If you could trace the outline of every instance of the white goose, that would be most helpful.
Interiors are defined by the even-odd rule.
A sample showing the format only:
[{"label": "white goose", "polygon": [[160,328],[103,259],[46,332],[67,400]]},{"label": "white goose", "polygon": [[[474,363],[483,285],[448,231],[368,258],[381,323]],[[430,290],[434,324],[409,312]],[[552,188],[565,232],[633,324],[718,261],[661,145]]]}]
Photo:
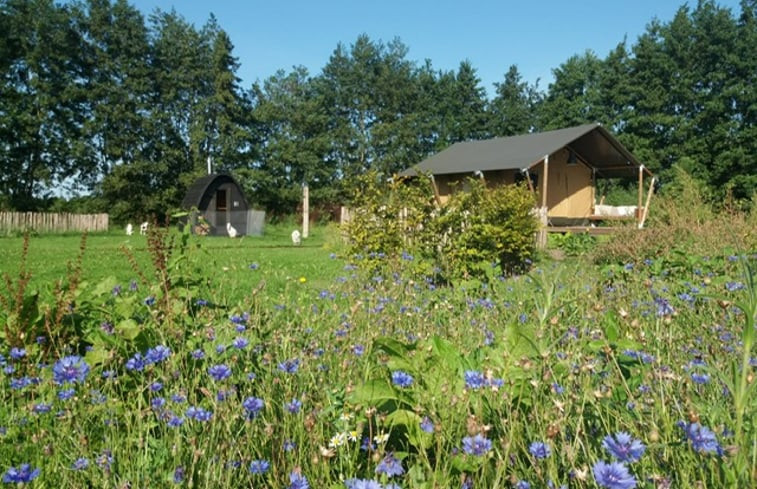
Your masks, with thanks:
[{"label": "white goose", "polygon": [[231,224],[229,221],[226,226],[227,232],[230,238],[234,238],[237,236],[238,232]]}]

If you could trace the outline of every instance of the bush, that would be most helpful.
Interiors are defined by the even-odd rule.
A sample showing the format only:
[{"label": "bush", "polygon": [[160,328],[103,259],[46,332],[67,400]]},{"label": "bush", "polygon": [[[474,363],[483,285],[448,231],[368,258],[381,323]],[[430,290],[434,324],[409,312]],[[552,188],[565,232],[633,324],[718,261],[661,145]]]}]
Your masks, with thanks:
[{"label": "bush", "polygon": [[449,278],[456,278],[485,275],[494,265],[499,267],[504,275],[524,270],[534,252],[534,234],[538,225],[532,213],[533,197],[524,186],[501,186],[488,189],[482,180],[470,179],[470,191],[454,193],[444,206],[436,206],[428,179],[421,178],[410,181],[395,180],[386,186],[379,185],[374,175],[368,175],[362,181],[355,199],[351,219],[345,229],[352,253],[363,255],[363,262],[373,267],[381,257],[398,257],[404,252],[409,251],[422,258]]}]

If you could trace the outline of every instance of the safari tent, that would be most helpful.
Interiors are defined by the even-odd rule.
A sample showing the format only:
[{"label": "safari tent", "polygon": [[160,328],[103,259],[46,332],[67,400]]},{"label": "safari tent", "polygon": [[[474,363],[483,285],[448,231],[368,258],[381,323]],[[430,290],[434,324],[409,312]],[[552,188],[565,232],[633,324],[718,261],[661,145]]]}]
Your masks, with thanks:
[{"label": "safari tent", "polygon": [[[466,180],[471,176],[484,179],[487,185],[513,184],[524,181],[535,195],[543,224],[551,227],[586,226],[597,220],[635,219],[641,228],[646,217],[652,190],[654,177],[611,133],[599,124],[589,124],[557,130],[476,141],[459,142],[402,172],[401,176],[431,175],[436,200],[442,204],[455,189],[464,189]],[[638,181],[638,200],[625,206],[607,206],[598,190],[598,181],[612,178],[625,178]],[[645,176],[649,178],[649,188],[644,198]]]}]

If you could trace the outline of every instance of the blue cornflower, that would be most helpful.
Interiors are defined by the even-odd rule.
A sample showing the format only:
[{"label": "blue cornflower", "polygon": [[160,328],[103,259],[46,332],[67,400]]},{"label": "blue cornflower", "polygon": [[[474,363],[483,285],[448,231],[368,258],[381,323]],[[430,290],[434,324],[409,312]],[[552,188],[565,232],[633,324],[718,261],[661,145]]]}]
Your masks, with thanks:
[{"label": "blue cornflower", "polygon": [[296,373],[298,369],[300,363],[300,359],[291,359],[286,361],[278,363],[278,369],[283,372],[291,374]]},{"label": "blue cornflower", "polygon": [[59,400],[65,401],[71,399],[75,394],[75,390],[73,389],[64,389],[60,391],[58,391],[57,396]]},{"label": "blue cornflower", "polygon": [[477,434],[472,437],[466,437],[462,439],[464,453],[471,455],[480,456],[484,455],[492,448],[492,442],[488,439],[480,434]]},{"label": "blue cornflower", "polygon": [[225,379],[231,376],[231,368],[223,364],[211,366],[208,370],[209,375],[216,381],[220,381]]},{"label": "blue cornflower", "polygon": [[171,397],[172,402],[178,403],[182,403],[186,401],[186,396],[185,396],[182,394],[173,394]]},{"label": "blue cornflower", "polygon": [[243,406],[247,413],[247,419],[253,419],[264,409],[265,405],[265,401],[262,399],[254,397],[249,397],[242,402]]},{"label": "blue cornflower", "polygon": [[529,447],[529,451],[531,455],[538,459],[544,459],[550,456],[551,452],[550,446],[542,442],[538,441],[533,441]]},{"label": "blue cornflower", "polygon": [[185,469],[181,466],[177,466],[174,472],[173,479],[173,483],[179,484],[183,482],[184,481],[185,473]]},{"label": "blue cornflower", "polygon": [[191,354],[192,357],[197,360],[203,359],[205,356],[205,352],[199,349],[195,349]]},{"label": "blue cornflower", "polygon": [[674,314],[675,310],[665,298],[659,297],[655,297],[654,301],[656,308],[656,312],[657,316],[670,316]]},{"label": "blue cornflower", "polygon": [[365,348],[363,345],[357,344],[352,347],[352,349],[353,353],[357,356],[361,356],[364,354]]},{"label": "blue cornflower", "polygon": [[117,296],[121,293],[122,287],[119,283],[112,288],[112,294],[113,296]]},{"label": "blue cornflower", "polygon": [[691,374],[691,378],[694,383],[699,384],[705,384],[709,383],[710,379],[710,377],[708,374],[695,372]]},{"label": "blue cornflower", "polygon": [[161,397],[157,397],[153,399],[152,398],[151,405],[154,409],[158,410],[164,407],[166,403],[166,402],[165,398]]},{"label": "blue cornflower", "polygon": [[270,463],[265,460],[253,460],[249,466],[249,471],[253,474],[263,474],[268,471],[270,467]]},{"label": "blue cornflower", "polygon": [[593,467],[594,478],[599,486],[609,489],[631,489],[636,487],[637,480],[630,474],[627,468],[623,463],[617,462],[606,463],[603,461],[598,461]]},{"label": "blue cornflower", "polygon": [[421,430],[427,433],[433,433],[434,429],[434,426],[430,419],[427,416],[422,419],[420,426]]},{"label": "blue cornflower", "polygon": [[81,457],[74,461],[71,467],[74,470],[84,470],[88,468],[90,463],[88,459],[84,457]]},{"label": "blue cornflower", "polygon": [[409,374],[400,370],[392,372],[391,376],[392,378],[392,383],[402,388],[406,388],[411,386],[413,382],[413,377]]},{"label": "blue cornflower", "polygon": [[26,349],[22,348],[13,347],[10,351],[10,357],[15,360],[18,360],[25,357],[26,355]]},{"label": "blue cornflower", "polygon": [[156,300],[155,297],[156,296],[148,296],[148,297],[144,299],[144,304],[149,307],[154,305]]},{"label": "blue cornflower", "polygon": [[254,270],[258,270],[259,268],[259,264],[256,262],[254,262],[249,265],[249,269]]},{"label": "blue cornflower", "polygon": [[163,389],[163,384],[160,382],[156,381],[152,383],[151,383],[149,387],[149,389],[153,392],[158,392]]},{"label": "blue cornflower", "polygon": [[687,425],[682,425],[687,437],[691,442],[693,449],[701,453],[716,453],[720,454],[722,450],[715,434],[708,428],[698,423],[690,423]]},{"label": "blue cornflower", "polygon": [[167,360],[171,354],[171,350],[167,347],[163,345],[158,345],[153,348],[148,349],[145,356],[148,363],[158,363],[162,361]]},{"label": "blue cornflower", "polygon": [[528,481],[524,480],[520,480],[514,485],[515,489],[530,489],[531,485]]},{"label": "blue cornflower", "polygon": [[50,404],[44,403],[38,403],[33,406],[32,411],[36,414],[42,414],[47,413],[51,411],[52,407]]},{"label": "blue cornflower", "polygon": [[298,472],[292,471],[289,476],[290,482],[290,486],[289,484],[288,489],[309,489],[309,484],[305,476]]},{"label": "blue cornflower", "polygon": [[293,450],[297,447],[297,445],[294,441],[290,440],[285,440],[283,444],[283,447],[284,451],[289,452]]},{"label": "blue cornflower", "polygon": [[8,468],[3,477],[2,481],[5,483],[27,483],[39,476],[40,472],[39,468],[32,469],[30,464],[21,464],[18,468],[12,467]]},{"label": "blue cornflower", "polygon": [[639,460],[643,454],[646,447],[640,440],[632,438],[630,434],[620,431],[613,436],[609,435],[604,438],[602,444],[603,448],[612,456],[621,462],[635,462]]},{"label": "blue cornflower", "polygon": [[386,489],[383,485],[377,481],[373,480],[361,479],[356,479],[354,478],[345,480],[344,484],[347,489]]},{"label": "blue cornflower", "polygon": [[297,414],[300,410],[302,405],[301,401],[297,399],[294,399],[288,403],[284,404],[287,411],[293,414]]},{"label": "blue cornflower", "polygon": [[182,426],[184,422],[184,418],[179,417],[174,415],[172,415],[168,421],[167,423],[169,427],[176,428]]},{"label": "blue cornflower", "polygon": [[472,370],[464,371],[464,376],[465,380],[466,388],[475,390],[485,386],[486,385],[486,381],[484,376],[481,372]]},{"label": "blue cornflower", "polygon": [[206,410],[201,407],[194,406],[190,406],[186,411],[186,416],[202,422],[208,421],[212,418],[213,412]]},{"label": "blue cornflower", "polygon": [[383,458],[374,471],[378,474],[385,474],[389,477],[392,477],[396,475],[401,475],[405,472],[399,460],[395,458],[393,454],[389,453]]},{"label": "blue cornflower", "polygon": [[142,357],[141,353],[137,353],[127,361],[125,366],[127,370],[131,370],[142,371],[147,364],[146,360]]},{"label": "blue cornflower", "polygon": [[90,370],[89,365],[79,356],[68,356],[58,360],[53,367],[53,379],[56,384],[77,383],[83,383],[85,380]]},{"label": "blue cornflower", "polygon": [[233,346],[238,349],[243,349],[248,346],[249,342],[246,338],[242,337],[237,337],[232,343]]}]

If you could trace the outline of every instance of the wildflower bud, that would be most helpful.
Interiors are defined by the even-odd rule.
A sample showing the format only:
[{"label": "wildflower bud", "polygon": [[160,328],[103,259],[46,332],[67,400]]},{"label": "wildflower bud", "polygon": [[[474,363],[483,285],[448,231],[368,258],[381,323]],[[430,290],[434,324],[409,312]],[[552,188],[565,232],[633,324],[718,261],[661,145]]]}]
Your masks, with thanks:
[{"label": "wildflower bud", "polygon": [[649,436],[649,440],[651,443],[655,443],[659,441],[659,434],[658,430],[654,429],[650,432]]}]

